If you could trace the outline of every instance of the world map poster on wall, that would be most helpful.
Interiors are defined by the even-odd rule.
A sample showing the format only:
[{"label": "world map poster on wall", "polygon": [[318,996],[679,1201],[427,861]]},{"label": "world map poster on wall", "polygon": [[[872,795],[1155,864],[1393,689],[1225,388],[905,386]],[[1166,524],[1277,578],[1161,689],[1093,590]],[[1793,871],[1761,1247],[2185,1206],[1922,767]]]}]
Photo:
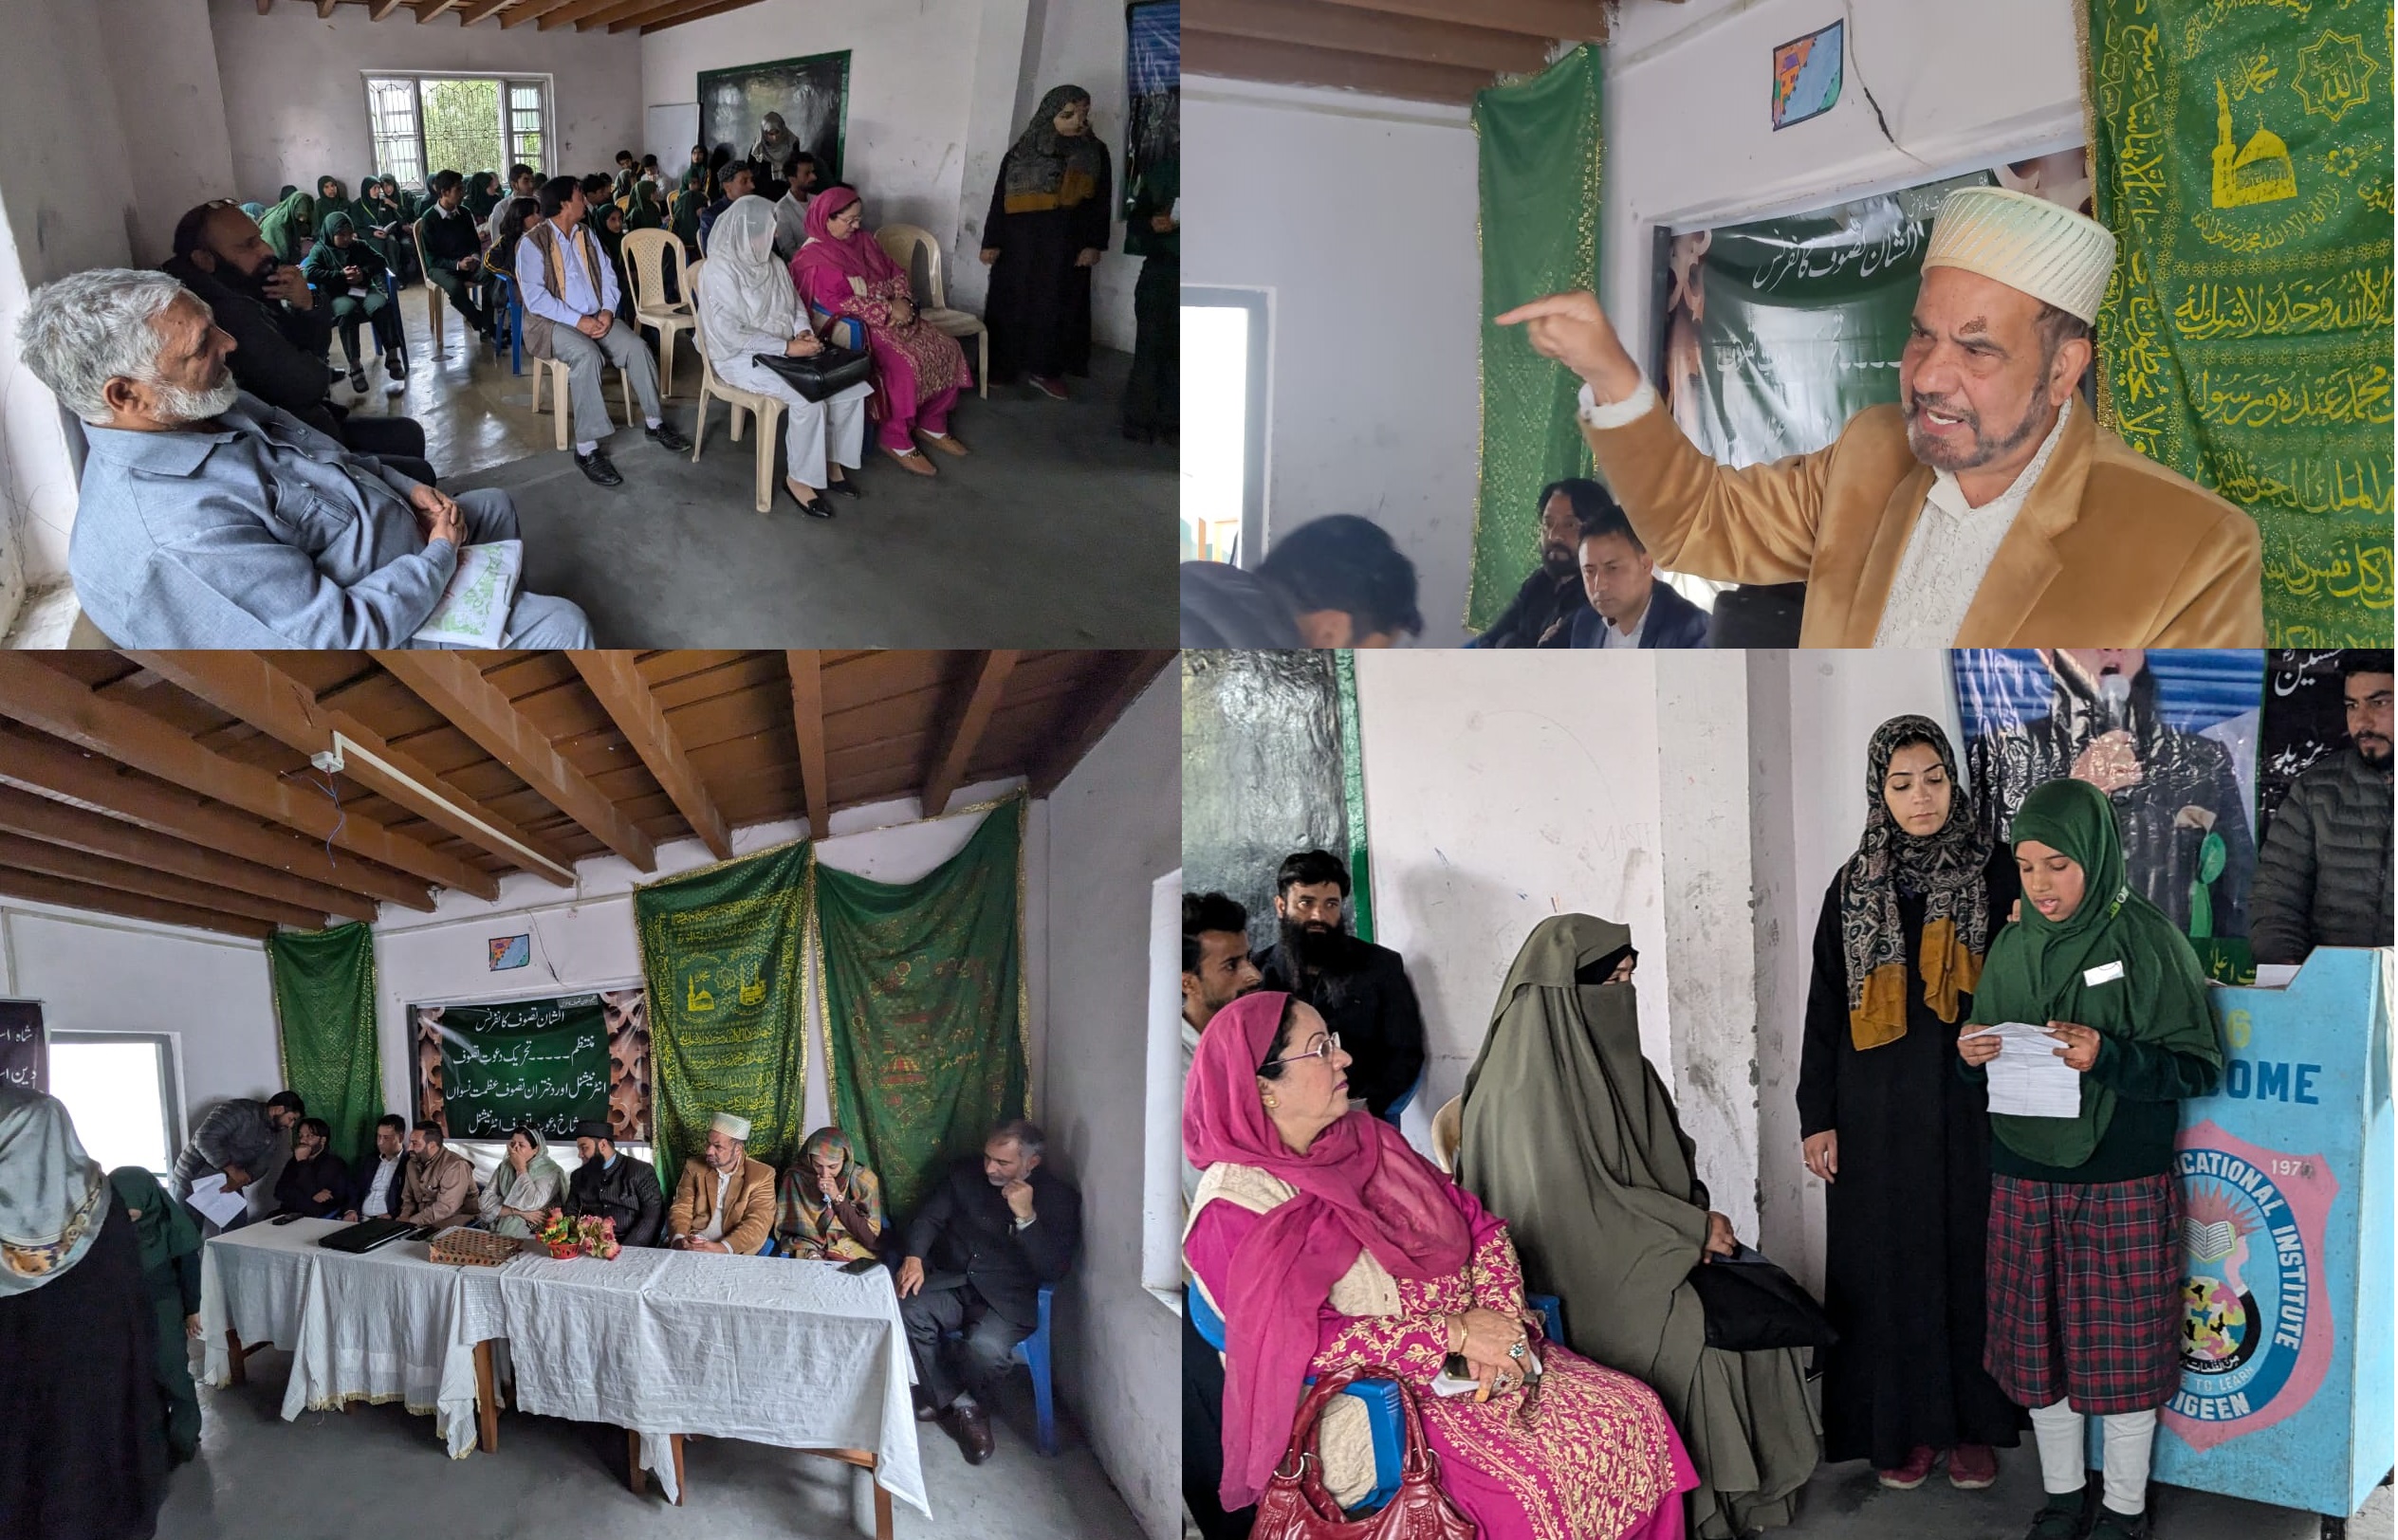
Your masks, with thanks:
[{"label": "world map poster on wall", "polygon": [[638,1143],[650,1140],[650,1043],[645,991],[637,987],[561,997],[472,1004],[417,1005],[411,1008],[418,1118],[438,1121],[454,1139],[499,1140],[519,1125],[530,1125],[551,1140],[570,1137],[577,1121],[606,1118],[620,1142]]},{"label": "world map poster on wall", "polygon": [[851,53],[845,50],[699,73],[697,90],[702,142],[712,152],[729,145],[735,159],[747,157],[760,138],[762,121],[767,113],[779,114],[801,146],[815,156],[820,188],[842,180],[847,91]]}]

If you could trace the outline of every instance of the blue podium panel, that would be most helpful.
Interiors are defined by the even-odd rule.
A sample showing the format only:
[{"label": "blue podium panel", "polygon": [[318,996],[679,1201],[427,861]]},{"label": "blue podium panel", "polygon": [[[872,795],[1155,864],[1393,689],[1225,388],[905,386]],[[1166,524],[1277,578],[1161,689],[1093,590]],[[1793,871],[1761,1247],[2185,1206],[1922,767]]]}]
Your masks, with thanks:
[{"label": "blue podium panel", "polygon": [[[2209,991],[2229,1055],[2220,1092],[2184,1105],[2178,1149],[2186,1272],[2182,1385],[2161,1415],[2152,1472],[2157,1481],[2341,1517],[2353,1513],[2393,1463],[2391,1001],[2394,954],[2387,950],[2318,949],[2286,988],[2218,987]],[[2098,1464],[2097,1425],[2093,1420],[2091,1462]]]}]

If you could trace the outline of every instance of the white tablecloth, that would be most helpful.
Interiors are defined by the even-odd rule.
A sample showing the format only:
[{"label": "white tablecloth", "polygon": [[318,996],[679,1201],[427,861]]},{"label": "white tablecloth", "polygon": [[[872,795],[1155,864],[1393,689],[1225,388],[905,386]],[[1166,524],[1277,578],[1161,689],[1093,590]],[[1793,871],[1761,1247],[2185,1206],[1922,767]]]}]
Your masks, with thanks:
[{"label": "white tablecloth", "polygon": [[497,1269],[432,1263],[426,1242],[398,1241],[361,1256],[329,1251],[315,1241],[343,1225],[338,1220],[302,1219],[287,1225],[255,1224],[209,1239],[203,1253],[201,1311],[208,1381],[220,1386],[230,1382],[229,1326],[246,1346],[270,1342],[293,1356],[282,1414],[289,1421],[305,1410],[333,1408],[351,1399],[401,1400],[411,1412],[433,1414],[437,1433],[454,1458],[468,1454],[476,1439],[474,1344],[507,1334]]},{"label": "white tablecloth", "polygon": [[498,1273],[522,1410],[625,1427],[642,1435],[643,1460],[671,1498],[676,1496],[668,1435],[699,1434],[799,1449],[860,1449],[878,1457],[875,1479],[893,1495],[928,1515],[910,1392],[913,1370],[890,1274],[880,1269],[856,1275],[828,1264],[750,1256],[627,1249],[614,1261],[518,1258]]}]

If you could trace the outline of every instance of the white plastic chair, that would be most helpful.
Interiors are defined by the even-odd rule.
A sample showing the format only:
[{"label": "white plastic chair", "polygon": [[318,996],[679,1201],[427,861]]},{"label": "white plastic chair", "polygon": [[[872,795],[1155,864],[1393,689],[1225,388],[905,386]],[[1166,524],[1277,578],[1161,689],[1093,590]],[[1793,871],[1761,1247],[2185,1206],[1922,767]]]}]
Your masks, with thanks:
[{"label": "white plastic chair", "polygon": [[[710,399],[721,399],[729,405],[731,442],[739,443],[744,435],[744,412],[755,414],[757,424],[755,505],[761,515],[771,511],[773,497],[773,469],[781,421],[786,405],[780,397],[758,394],[727,384],[714,375],[703,335],[693,324],[693,343],[702,360],[703,374],[694,426],[692,434],[692,460],[696,463],[706,437]],[[707,264],[704,260],[691,265],[683,275],[681,292],[690,298],[695,312],[697,292]]]},{"label": "white plastic chair", "polygon": [[[676,333],[695,330],[685,254],[680,239],[665,229],[629,231],[622,240],[622,257],[632,283],[636,325],[657,330],[661,397],[672,394]],[[665,299],[665,276],[671,265],[682,301],[672,304]]]},{"label": "white plastic chair", "polygon": [[[556,447],[563,451],[571,446],[571,369],[565,361],[554,358],[533,358],[532,410],[537,416],[544,410],[543,402],[544,381],[552,385],[552,411],[556,420]],[[619,367],[626,425],[631,426],[641,422],[628,371]]]},{"label": "white plastic chair", "polygon": [[942,254],[938,242],[929,230],[912,224],[893,223],[876,229],[876,238],[889,256],[913,280],[913,255],[919,247],[927,252],[926,302],[918,307],[923,319],[947,335],[962,339],[970,337],[978,340],[977,384],[980,396],[988,398],[988,333],[984,321],[972,313],[947,306]]}]

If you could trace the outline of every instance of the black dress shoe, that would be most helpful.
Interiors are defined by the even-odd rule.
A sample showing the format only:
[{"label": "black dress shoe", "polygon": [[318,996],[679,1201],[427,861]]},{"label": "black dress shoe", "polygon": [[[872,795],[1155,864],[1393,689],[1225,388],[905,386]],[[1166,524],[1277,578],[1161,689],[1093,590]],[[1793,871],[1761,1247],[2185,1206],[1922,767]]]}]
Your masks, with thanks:
[{"label": "black dress shoe", "polygon": [[862,498],[862,492],[853,478],[830,483],[824,490],[854,499]]},{"label": "black dress shoe", "polygon": [[960,1447],[961,1452],[968,1464],[978,1466],[991,1458],[996,1446],[995,1434],[987,1413],[979,1404],[961,1401],[953,1403],[944,1414],[944,1425]]},{"label": "black dress shoe", "polygon": [[669,451],[680,453],[689,451],[692,447],[690,440],[679,432],[671,422],[662,420],[656,428],[644,430],[646,436]]},{"label": "black dress shoe", "polygon": [[612,487],[621,486],[623,478],[613,465],[603,449],[596,449],[590,455],[575,454],[575,462],[588,479],[600,486]]}]

